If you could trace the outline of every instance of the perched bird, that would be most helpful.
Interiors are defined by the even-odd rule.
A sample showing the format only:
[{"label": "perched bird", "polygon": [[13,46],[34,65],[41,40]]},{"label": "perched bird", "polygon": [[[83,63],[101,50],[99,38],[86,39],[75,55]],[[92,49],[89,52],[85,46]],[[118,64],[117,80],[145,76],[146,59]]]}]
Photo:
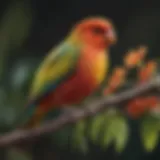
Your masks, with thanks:
[{"label": "perched bird", "polygon": [[87,18],[83,20],[76,24],[67,37],[56,47],[52,49],[47,57],[43,61],[35,75],[34,79],[29,96],[29,100],[25,109],[25,113],[28,117],[29,120],[26,121],[26,127],[34,127],[40,124],[44,118],[47,113],[61,106],[77,104],[83,101],[86,97],[90,95],[98,88],[105,78],[108,70],[109,64],[108,50],[110,45],[114,44],[116,41],[116,34],[112,23],[108,20],[104,18],[98,17],[91,18]]}]

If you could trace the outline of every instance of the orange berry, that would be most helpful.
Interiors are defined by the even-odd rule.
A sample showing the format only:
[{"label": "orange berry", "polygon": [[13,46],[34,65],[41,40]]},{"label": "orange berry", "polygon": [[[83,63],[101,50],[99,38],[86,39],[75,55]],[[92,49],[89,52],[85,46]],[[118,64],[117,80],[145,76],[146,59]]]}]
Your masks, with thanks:
[{"label": "orange berry", "polygon": [[151,78],[152,78],[154,72],[156,71],[157,67],[157,63],[155,61],[151,60],[149,61],[148,61],[146,65],[141,68],[138,73],[138,82],[142,83],[150,79]]},{"label": "orange berry", "polygon": [[144,58],[147,52],[147,48],[145,47],[140,47],[136,50],[132,50],[128,52],[124,59],[124,65],[128,68],[130,69],[133,68],[139,64]]}]

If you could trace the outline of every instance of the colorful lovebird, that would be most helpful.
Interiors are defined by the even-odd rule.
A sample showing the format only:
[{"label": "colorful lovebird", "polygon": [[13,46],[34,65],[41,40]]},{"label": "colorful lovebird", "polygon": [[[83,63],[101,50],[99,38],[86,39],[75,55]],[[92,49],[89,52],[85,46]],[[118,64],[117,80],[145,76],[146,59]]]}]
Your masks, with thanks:
[{"label": "colorful lovebird", "polygon": [[40,66],[34,78],[33,84],[32,84],[28,103],[25,109],[25,114],[30,118],[26,122],[26,126],[30,127],[34,127],[40,124],[44,118],[46,114],[61,106],[77,104],[83,101],[87,97],[93,93],[98,88],[105,78],[108,70],[109,64],[108,50],[110,46],[116,42],[116,34],[113,25],[110,20],[104,18],[98,17],[94,17],[92,18],[87,18],[83,20],[76,24],[69,34],[59,45],[52,49],[48,55],[44,60]]}]

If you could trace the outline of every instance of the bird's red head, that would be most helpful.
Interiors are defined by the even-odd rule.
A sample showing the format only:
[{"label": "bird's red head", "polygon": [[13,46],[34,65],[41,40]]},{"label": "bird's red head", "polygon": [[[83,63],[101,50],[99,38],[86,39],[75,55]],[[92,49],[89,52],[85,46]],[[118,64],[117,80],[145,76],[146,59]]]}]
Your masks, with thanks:
[{"label": "bird's red head", "polygon": [[90,45],[96,47],[102,48],[102,49],[107,47],[115,43],[117,38],[116,35],[113,25],[109,20],[101,18],[87,18],[78,23],[75,27],[73,31],[76,35],[80,41],[84,42],[84,44]]}]

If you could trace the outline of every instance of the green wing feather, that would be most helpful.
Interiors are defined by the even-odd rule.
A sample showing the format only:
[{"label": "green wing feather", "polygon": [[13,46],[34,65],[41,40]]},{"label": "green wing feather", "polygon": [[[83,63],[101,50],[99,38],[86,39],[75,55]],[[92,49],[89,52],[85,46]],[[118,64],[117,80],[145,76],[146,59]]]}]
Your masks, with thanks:
[{"label": "green wing feather", "polygon": [[79,47],[74,46],[68,43],[64,43],[62,44],[56,48],[51,50],[50,54],[46,57],[40,66],[37,73],[35,75],[32,86],[31,87],[29,101],[24,111],[24,114],[20,114],[24,117],[18,119],[23,119],[21,123],[26,123],[34,114],[40,100],[52,92],[61,84],[68,78],[73,74],[76,69],[77,62],[79,57],[80,53]]},{"label": "green wing feather", "polygon": [[35,98],[43,96],[51,90],[53,91],[58,85],[70,75],[71,75],[76,68],[78,57],[79,59],[79,48],[70,44],[64,43],[66,44],[60,45],[57,49],[53,49],[46,59],[44,61],[38,70],[32,84],[30,95],[32,100],[32,97]]}]

